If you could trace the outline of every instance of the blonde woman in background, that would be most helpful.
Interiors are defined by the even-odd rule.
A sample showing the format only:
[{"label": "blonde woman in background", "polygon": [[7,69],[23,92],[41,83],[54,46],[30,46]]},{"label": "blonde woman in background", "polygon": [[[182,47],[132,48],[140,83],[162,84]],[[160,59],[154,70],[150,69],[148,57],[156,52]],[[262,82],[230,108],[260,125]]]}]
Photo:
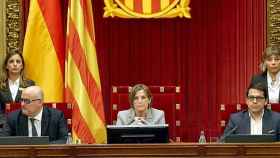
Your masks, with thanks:
[{"label": "blonde woman in background", "polygon": [[252,85],[260,82],[266,86],[268,94],[268,99],[269,103],[279,103],[280,95],[280,48],[277,46],[272,46],[267,48],[266,48],[262,57],[262,62],[260,66],[262,73],[254,76],[252,77],[250,85]]}]

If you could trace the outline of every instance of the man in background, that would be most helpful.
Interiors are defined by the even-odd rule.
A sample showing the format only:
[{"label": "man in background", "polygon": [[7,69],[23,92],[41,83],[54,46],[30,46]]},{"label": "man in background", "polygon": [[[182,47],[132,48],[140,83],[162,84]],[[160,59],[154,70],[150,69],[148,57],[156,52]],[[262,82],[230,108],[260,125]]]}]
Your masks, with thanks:
[{"label": "man in background", "polygon": [[248,107],[247,109],[237,113],[231,114],[230,119],[224,131],[224,134],[222,138],[232,134],[249,134],[253,135],[272,134],[279,134],[280,130],[280,115],[278,112],[274,112],[266,108],[265,107],[265,106],[268,102],[268,93],[265,85],[261,83],[257,83],[255,84],[251,84],[249,88],[247,89],[246,98],[246,103]]},{"label": "man in background", "polygon": [[51,108],[43,106],[44,98],[42,89],[38,86],[30,86],[32,87],[25,88],[22,93],[21,100],[21,109],[12,112],[8,115],[7,120],[0,135],[3,136],[49,136],[50,143],[62,144],[66,143],[68,131],[66,121],[62,112],[56,109]]}]

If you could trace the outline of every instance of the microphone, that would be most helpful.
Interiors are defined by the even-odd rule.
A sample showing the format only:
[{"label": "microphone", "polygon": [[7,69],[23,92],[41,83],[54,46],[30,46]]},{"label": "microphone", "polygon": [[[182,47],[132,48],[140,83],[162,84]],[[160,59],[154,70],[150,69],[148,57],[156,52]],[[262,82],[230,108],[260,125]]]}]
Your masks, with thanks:
[{"label": "microphone", "polygon": [[226,137],[230,135],[235,132],[238,127],[237,124],[235,127],[230,130],[230,131],[226,133],[220,138],[219,142],[224,143]]},{"label": "microphone", "polygon": [[269,134],[276,134],[276,131],[272,129],[273,130],[270,130],[266,133]]},{"label": "microphone", "polygon": [[279,141],[279,134],[276,130],[272,129],[266,132],[268,133],[265,134],[272,135],[273,135],[273,139],[276,141]]}]

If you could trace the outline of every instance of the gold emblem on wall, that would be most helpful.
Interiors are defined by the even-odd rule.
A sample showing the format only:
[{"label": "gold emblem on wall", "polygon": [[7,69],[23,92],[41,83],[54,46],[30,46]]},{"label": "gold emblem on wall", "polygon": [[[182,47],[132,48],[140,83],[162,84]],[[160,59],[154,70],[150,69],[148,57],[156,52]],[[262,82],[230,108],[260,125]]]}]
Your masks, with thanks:
[{"label": "gold emblem on wall", "polygon": [[22,48],[22,35],[23,31],[21,29],[21,8],[21,4],[19,0],[6,0],[6,51],[7,53],[16,52],[21,52]]},{"label": "gold emblem on wall", "polygon": [[190,0],[104,0],[105,5],[104,10],[104,17],[111,17],[132,18],[171,18],[176,17],[187,18],[191,18],[190,12],[190,8],[189,6]]},{"label": "gold emblem on wall", "polygon": [[267,11],[268,16],[267,25],[267,45],[280,45],[280,1],[278,0],[268,0]]}]

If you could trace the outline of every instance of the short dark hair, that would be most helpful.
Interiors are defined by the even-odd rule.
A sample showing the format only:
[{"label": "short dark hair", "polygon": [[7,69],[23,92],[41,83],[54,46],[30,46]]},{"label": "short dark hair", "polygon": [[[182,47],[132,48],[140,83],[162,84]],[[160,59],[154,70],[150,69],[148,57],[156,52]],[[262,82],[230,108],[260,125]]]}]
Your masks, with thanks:
[{"label": "short dark hair", "polygon": [[267,85],[266,87],[266,85],[260,82],[254,84],[250,84],[250,85],[247,89],[246,93],[246,97],[248,97],[249,91],[251,89],[255,89],[263,92],[265,99],[269,98],[268,97]]}]

